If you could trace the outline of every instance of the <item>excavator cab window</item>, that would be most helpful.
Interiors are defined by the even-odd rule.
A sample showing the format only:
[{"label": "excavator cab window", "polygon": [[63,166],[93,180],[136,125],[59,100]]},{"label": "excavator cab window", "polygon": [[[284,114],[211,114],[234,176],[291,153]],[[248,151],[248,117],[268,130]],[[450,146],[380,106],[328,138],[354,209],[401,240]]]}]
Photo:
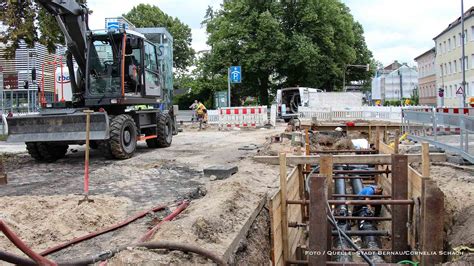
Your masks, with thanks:
[{"label": "excavator cab window", "polygon": [[120,35],[102,35],[94,37],[90,46],[89,69],[89,74],[90,80],[89,91],[91,95],[96,95],[100,96],[107,95],[113,96],[118,94],[121,90],[120,63]]}]

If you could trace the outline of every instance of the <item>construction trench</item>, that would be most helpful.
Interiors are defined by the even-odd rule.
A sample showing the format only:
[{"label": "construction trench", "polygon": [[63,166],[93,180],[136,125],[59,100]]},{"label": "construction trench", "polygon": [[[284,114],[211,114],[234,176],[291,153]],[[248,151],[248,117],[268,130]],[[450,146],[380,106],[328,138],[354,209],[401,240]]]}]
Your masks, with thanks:
[{"label": "construction trench", "polygon": [[[292,146],[294,132],[281,133],[284,127],[268,130],[216,132],[218,131],[196,132],[191,129],[177,139],[174,148],[153,155],[142,149],[136,159],[128,159],[127,163],[110,161],[102,162],[92,154],[91,197],[95,203],[77,205],[77,190],[82,184],[76,180],[80,167],[81,151],[71,154],[61,162],[52,165],[31,163],[21,155],[8,155],[4,166],[8,179],[7,184],[0,187],[0,228],[16,242],[23,239],[29,259],[4,237],[0,236],[0,258],[21,265],[35,265],[34,258],[46,265],[87,264],[103,265],[105,260],[109,265],[166,264],[281,265],[285,264],[302,265],[389,265],[405,260],[420,261],[423,266],[452,260],[448,255],[418,255],[414,252],[407,255],[405,251],[432,251],[447,250],[446,243],[455,243],[450,236],[457,234],[456,222],[446,236],[445,222],[451,207],[446,202],[437,182],[431,179],[432,168],[446,160],[445,154],[430,153],[426,145],[416,154],[400,154],[401,147],[386,144],[399,137],[395,127],[359,126],[352,136],[336,137],[331,140],[325,139],[326,133],[334,131],[331,124],[325,128],[303,127],[297,130],[304,146]],[[201,170],[212,165],[231,162],[237,165],[240,171],[226,179],[220,180],[204,176]],[[360,198],[356,195],[367,185],[383,186],[383,194]],[[372,144],[370,148],[356,149],[346,142],[351,138],[366,138]],[[192,150],[196,146],[210,145],[214,151]],[[258,149],[245,150],[249,142],[255,143]],[[366,198],[374,210],[368,210]],[[350,136],[350,128],[343,132]]]}]

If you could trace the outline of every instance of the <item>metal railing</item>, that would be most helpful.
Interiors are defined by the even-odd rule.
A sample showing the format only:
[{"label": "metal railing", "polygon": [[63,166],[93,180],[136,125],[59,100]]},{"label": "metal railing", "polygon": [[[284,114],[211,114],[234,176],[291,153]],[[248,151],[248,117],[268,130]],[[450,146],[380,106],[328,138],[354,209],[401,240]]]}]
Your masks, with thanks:
[{"label": "metal railing", "polygon": [[398,122],[401,121],[401,107],[395,107],[364,106],[360,107],[331,107],[327,108],[321,107],[322,108],[299,107],[299,117],[302,119],[307,119],[316,118],[321,121],[365,120],[373,120],[394,121]]},{"label": "metal railing", "polygon": [[437,112],[436,108],[421,110],[407,109],[403,108],[402,113],[403,117],[402,122],[402,127],[404,132],[408,133],[408,138],[417,141],[426,141],[437,147],[461,156],[469,162],[474,163],[474,133],[474,116],[460,113],[443,113]]}]

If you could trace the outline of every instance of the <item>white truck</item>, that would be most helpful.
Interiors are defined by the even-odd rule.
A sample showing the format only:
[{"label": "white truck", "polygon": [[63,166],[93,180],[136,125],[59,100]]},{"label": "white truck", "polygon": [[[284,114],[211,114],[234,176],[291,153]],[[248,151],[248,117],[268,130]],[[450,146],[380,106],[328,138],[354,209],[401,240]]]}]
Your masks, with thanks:
[{"label": "white truck", "polygon": [[298,111],[300,107],[318,108],[339,107],[358,107],[363,105],[363,94],[360,92],[326,92],[320,89],[301,87],[293,87],[289,88],[278,89],[276,98],[278,106],[278,118],[283,119],[287,122],[294,118],[298,117]]}]

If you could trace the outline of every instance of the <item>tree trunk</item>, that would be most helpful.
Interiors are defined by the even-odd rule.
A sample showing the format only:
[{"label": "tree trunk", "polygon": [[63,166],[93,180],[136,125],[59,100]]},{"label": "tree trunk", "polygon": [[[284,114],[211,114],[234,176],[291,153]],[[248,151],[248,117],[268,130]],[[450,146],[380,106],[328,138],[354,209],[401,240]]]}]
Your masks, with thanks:
[{"label": "tree trunk", "polygon": [[259,91],[260,105],[268,105],[269,103],[269,92],[268,94],[269,87],[269,83],[268,81],[269,75],[265,74],[258,78],[259,84]]}]

